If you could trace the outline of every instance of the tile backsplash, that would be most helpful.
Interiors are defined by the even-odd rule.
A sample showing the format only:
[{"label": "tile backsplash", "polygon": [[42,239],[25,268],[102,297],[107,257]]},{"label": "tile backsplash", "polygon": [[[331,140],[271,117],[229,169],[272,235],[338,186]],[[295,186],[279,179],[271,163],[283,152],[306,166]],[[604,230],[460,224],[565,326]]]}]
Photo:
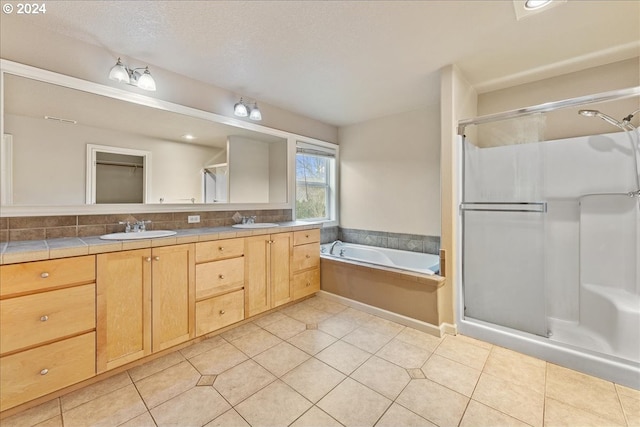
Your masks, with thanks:
[{"label": "tile backsplash", "polygon": [[[6,217],[0,218],[0,242],[53,239],[67,237],[87,237],[123,231],[125,226],[118,223],[126,221],[152,220],[147,229],[177,229],[211,227],[228,226],[236,223],[232,218],[236,210],[231,211],[203,211],[181,212],[143,213],[96,215],[72,215],[21,217]],[[239,211],[242,216],[256,216],[256,222],[283,222],[292,220],[292,209],[282,210],[261,210]],[[200,215],[200,222],[189,224],[186,218],[193,215]]]},{"label": "tile backsplash", "polygon": [[429,236],[413,234],[396,233],[344,228],[340,227],[329,227],[321,229],[321,243],[329,243],[338,240],[348,243],[351,243],[417,252],[435,254],[439,254],[440,244],[440,236]]}]

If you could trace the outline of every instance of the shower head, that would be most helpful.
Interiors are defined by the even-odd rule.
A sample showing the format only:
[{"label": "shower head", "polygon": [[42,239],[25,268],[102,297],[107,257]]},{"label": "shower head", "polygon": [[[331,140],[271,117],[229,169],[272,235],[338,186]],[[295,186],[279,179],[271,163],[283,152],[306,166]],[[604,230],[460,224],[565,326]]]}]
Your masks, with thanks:
[{"label": "shower head", "polygon": [[579,110],[579,114],[583,116],[590,117],[598,117],[611,124],[626,131],[624,124],[618,121],[612,117],[605,114],[597,110]]}]

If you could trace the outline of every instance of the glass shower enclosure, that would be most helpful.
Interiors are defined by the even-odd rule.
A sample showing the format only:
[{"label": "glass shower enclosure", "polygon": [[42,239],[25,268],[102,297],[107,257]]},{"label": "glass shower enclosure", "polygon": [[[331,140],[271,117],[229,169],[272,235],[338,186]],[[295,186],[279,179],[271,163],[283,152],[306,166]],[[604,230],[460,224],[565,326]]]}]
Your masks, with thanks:
[{"label": "glass shower enclosure", "polygon": [[[640,384],[640,203],[637,166],[640,161],[640,133],[635,129],[637,118],[626,128],[603,122],[603,133],[584,134],[584,121],[600,119],[580,116],[577,110],[592,98],[573,100],[557,107],[561,114],[546,104],[540,108],[469,120],[461,137],[461,186],[459,198],[460,252],[460,332],[631,386]],[[640,87],[603,95],[596,107],[615,109],[610,100],[624,97],[640,105]]]}]

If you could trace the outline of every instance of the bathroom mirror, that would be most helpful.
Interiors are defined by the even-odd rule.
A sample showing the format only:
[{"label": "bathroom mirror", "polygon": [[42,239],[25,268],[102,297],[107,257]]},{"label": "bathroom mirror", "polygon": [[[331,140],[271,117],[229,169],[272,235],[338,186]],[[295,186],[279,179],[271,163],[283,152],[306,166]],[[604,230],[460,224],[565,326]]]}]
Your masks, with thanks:
[{"label": "bathroom mirror", "polygon": [[[2,147],[2,206],[77,206],[91,204],[134,203],[155,204],[226,204],[230,203],[282,205],[288,203],[288,141],[286,135],[269,134],[168,110],[166,102],[160,101],[158,108],[125,99],[98,94],[5,72],[3,76],[4,116]],[[117,193],[123,188],[143,186],[132,190],[138,196],[118,198]],[[205,116],[212,114],[184,107]],[[96,188],[99,194],[110,194],[110,197],[96,197]],[[128,153],[149,153],[145,155],[127,156]],[[97,152],[91,148],[100,147]]]}]

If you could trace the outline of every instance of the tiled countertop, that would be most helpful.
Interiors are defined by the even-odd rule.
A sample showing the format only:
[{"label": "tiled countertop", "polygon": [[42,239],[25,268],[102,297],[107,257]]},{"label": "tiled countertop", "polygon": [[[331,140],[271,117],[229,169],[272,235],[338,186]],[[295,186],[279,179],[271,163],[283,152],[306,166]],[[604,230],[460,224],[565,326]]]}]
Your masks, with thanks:
[{"label": "tiled countertop", "polygon": [[99,236],[76,238],[65,238],[44,240],[6,242],[0,243],[0,264],[10,264],[101,253],[173,245],[239,237],[243,237],[318,228],[322,227],[322,223],[312,223],[296,221],[279,223],[278,227],[250,229],[240,229],[229,226],[221,227],[184,229],[176,230],[177,234],[167,237],[149,239],[129,240],[102,240]]}]

